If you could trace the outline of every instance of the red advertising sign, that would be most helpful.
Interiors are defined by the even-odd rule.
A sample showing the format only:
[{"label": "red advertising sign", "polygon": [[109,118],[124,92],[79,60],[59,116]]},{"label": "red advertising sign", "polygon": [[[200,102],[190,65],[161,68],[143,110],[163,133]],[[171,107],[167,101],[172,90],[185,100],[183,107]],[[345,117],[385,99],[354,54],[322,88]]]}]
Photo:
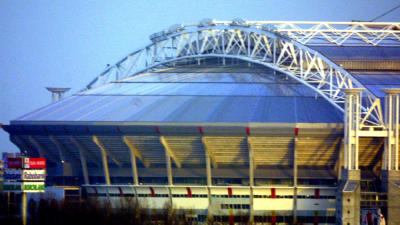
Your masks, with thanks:
[{"label": "red advertising sign", "polygon": [[8,158],[7,161],[7,168],[19,169],[22,168],[22,158]]},{"label": "red advertising sign", "polygon": [[46,167],[46,159],[44,158],[24,158],[24,168],[27,169],[45,169]]}]

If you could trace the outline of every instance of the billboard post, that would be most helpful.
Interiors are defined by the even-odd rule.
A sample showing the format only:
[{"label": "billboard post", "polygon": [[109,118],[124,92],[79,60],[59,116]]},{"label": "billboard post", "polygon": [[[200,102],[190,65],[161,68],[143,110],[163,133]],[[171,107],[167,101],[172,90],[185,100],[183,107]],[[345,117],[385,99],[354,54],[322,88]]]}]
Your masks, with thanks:
[{"label": "billboard post", "polygon": [[4,165],[5,168],[4,173],[4,182],[3,191],[8,192],[21,193],[21,216],[23,225],[27,225],[27,193],[36,193],[45,192],[46,165],[46,158],[30,158],[18,156],[11,156],[11,157],[7,155],[4,160],[5,164]]}]

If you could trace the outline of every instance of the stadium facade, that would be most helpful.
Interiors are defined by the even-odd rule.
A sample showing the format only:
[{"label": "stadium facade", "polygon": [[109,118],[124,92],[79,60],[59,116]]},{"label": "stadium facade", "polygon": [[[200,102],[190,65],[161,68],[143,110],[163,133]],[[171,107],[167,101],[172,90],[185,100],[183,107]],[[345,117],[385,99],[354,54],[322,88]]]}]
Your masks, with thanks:
[{"label": "stadium facade", "polygon": [[84,196],[110,202],[113,207],[123,207],[123,199],[134,198],[150,209],[162,209],[167,203],[183,210],[191,210],[194,219],[203,221],[208,217],[220,221],[247,221],[291,224],[298,222],[305,224],[359,224],[364,212],[382,209],[390,224],[400,225],[399,119],[400,67],[400,23],[336,22],[300,22],[246,21],[238,19],[231,21],[204,20],[197,24],[175,25],[166,30],[150,36],[151,44],[128,55],[96,77],[84,90],[20,117],[3,126],[24,155],[46,157],[48,161],[48,185],[63,186],[81,186]]}]

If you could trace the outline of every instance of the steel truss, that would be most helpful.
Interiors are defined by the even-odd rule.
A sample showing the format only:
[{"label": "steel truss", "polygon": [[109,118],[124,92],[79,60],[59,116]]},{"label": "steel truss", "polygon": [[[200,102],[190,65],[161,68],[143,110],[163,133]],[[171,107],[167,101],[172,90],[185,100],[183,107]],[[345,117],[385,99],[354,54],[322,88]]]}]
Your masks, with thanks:
[{"label": "steel truss", "polygon": [[[151,36],[153,42],[144,48],[130,54],[112,66],[108,68],[91,82],[86,89],[90,89],[111,82],[117,82],[147,70],[167,64],[187,59],[197,60],[199,64],[202,58],[208,58],[217,57],[222,58],[225,63],[225,58],[233,58],[266,66],[289,76],[311,88],[318,94],[323,97],[344,113],[345,94],[343,90],[349,88],[363,88],[362,84],[355,79],[345,70],[318,52],[276,31],[265,29],[264,24],[261,28],[248,25],[252,23],[263,24],[259,22],[251,22],[244,24],[228,24],[222,22],[203,26],[176,27],[172,30],[155,34]],[[362,92],[361,127],[384,127],[380,100],[366,89]],[[287,27],[284,23],[279,26]]]},{"label": "steel truss", "polygon": [[400,46],[400,23],[376,22],[286,22],[282,21],[274,22],[264,22],[260,21],[254,23],[267,24],[272,24],[276,27],[275,31],[281,34],[285,34],[291,38],[303,44],[312,45],[340,45],[351,46],[349,45],[358,46]]}]

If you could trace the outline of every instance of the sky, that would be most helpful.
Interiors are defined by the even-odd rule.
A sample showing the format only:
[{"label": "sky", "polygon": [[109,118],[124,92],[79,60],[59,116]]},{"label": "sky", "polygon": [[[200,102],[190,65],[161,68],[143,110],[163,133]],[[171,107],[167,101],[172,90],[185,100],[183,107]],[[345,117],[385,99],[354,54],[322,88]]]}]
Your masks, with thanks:
[{"label": "sky", "polygon": [[[336,21],[369,20],[378,16],[400,4],[400,0],[286,0],[242,0],[174,0],[96,1],[73,1],[43,0],[30,1],[0,0],[0,123],[7,124],[14,119],[50,103],[51,99],[50,93],[44,88],[52,86],[73,88],[66,95],[72,95],[83,88],[103,70],[107,64],[113,64],[131,52],[149,43],[149,35],[167,28],[174,24],[194,23],[206,18],[212,18],[218,20],[230,20],[236,18],[242,18],[248,20],[323,21]],[[0,153],[17,151],[17,147],[12,144],[7,133],[0,129]],[[378,21],[400,21],[400,8],[379,19]]]}]

